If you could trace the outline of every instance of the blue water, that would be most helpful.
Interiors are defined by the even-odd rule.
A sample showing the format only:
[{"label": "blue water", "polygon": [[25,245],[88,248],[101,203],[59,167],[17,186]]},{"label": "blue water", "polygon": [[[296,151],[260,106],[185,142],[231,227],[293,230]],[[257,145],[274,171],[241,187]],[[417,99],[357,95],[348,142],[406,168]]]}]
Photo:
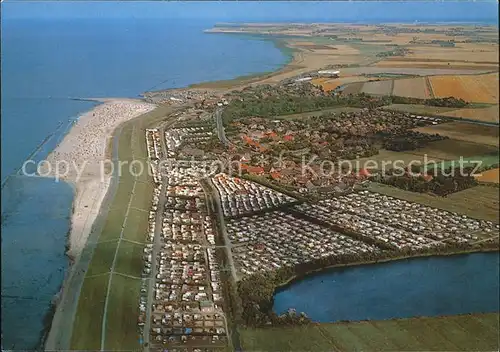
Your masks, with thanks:
[{"label": "blue water", "polygon": [[41,160],[54,148],[80,113],[92,107],[94,103],[70,100],[69,97],[135,97],[146,90],[179,87],[198,82],[232,78],[240,75],[275,70],[289,59],[270,42],[235,36],[203,34],[203,30],[220,21],[302,21],[317,22],[328,21],[351,22],[454,21],[497,23],[497,3],[337,3],[245,3],[209,2],[205,3],[161,2],[26,2],[2,1],[1,111],[2,249],[2,343],[4,348],[30,349],[37,345],[43,327],[42,321],[52,298],[58,291],[68,263],[64,255],[73,192],[68,185],[47,180],[15,176],[8,179],[30,155],[36,161]]},{"label": "blue water", "polygon": [[78,114],[92,107],[93,103],[70,100],[69,97],[135,97],[146,90],[179,87],[202,81],[232,78],[241,75],[278,69],[288,60],[271,42],[229,36],[204,34],[203,30],[212,26],[213,22],[203,23],[186,21],[134,20],[100,20],[82,19],[74,21],[24,20],[6,20],[2,24],[2,184],[6,182],[2,190],[2,316],[3,348],[32,349],[38,342],[43,326],[43,318],[53,297],[59,290],[68,262],[64,255],[73,191],[68,185],[50,180],[17,176],[8,178],[35,150],[34,161],[42,160],[57,144]]},{"label": "blue water", "polygon": [[418,316],[433,316],[459,314],[475,312],[499,312],[499,253],[478,253],[449,257],[436,257],[422,258],[379,264],[329,270],[303,279],[294,283],[275,294],[274,311],[279,314],[293,307],[299,312],[304,312],[315,322],[334,322],[342,320],[354,321],[368,319],[380,320]]}]

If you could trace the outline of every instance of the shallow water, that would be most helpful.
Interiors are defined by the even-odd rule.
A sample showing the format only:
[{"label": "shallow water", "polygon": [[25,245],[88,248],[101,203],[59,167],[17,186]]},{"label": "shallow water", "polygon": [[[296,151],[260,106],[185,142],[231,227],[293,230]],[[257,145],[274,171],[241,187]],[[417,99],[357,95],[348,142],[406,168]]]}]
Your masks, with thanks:
[{"label": "shallow water", "polygon": [[305,312],[314,322],[334,322],[342,320],[358,320],[371,319],[378,320],[419,316],[433,316],[459,314],[478,312],[499,312],[499,253],[476,253],[467,255],[421,258],[371,265],[332,269],[300,280],[277,292],[273,309],[278,314],[285,312],[289,308],[294,308],[299,312]]},{"label": "shallow water", "polygon": [[10,180],[10,185],[2,195],[2,206],[10,210],[2,214],[2,318],[3,348],[30,349],[36,347],[43,327],[43,318],[50,307],[51,300],[58,291],[68,264],[65,253],[66,234],[70,225],[71,205],[73,197],[73,189],[66,183],[57,184],[50,179],[25,177],[16,177]]}]

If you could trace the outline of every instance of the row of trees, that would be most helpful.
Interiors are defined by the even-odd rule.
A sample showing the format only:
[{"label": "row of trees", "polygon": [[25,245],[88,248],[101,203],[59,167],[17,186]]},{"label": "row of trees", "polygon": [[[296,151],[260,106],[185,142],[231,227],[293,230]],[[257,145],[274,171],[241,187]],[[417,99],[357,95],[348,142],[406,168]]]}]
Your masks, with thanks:
[{"label": "row of trees", "polygon": [[413,104],[440,107],[462,108],[467,106],[470,104],[464,100],[460,98],[451,97],[439,98],[423,99],[412,97],[393,96],[390,98],[393,104]]},{"label": "row of trees", "polygon": [[427,179],[422,176],[413,176],[409,174],[401,175],[391,175],[392,170],[389,170],[389,174],[377,181],[405,190],[421,193],[431,193],[440,196],[446,196],[450,194],[476,186],[478,183],[474,177],[470,175],[471,169],[464,169],[462,174],[458,168],[452,170],[450,168],[444,171],[440,169],[434,171],[438,174],[431,179]]},{"label": "row of trees", "polygon": [[271,95],[263,97],[258,96],[246,98],[242,100],[234,99],[223,111],[222,116],[226,125],[234,119],[244,118],[252,116],[265,117],[270,117],[315,111],[329,108],[345,106],[364,108],[374,108],[386,105],[391,102],[386,99],[372,97],[366,94],[362,93],[354,95],[309,95],[294,95],[283,92],[279,95]]},{"label": "row of trees", "polygon": [[364,93],[342,95],[338,95],[333,93],[328,94],[321,91],[316,87],[308,82],[300,85],[283,86],[278,89],[268,86],[264,86],[245,91],[239,95],[240,99],[233,99],[222,113],[223,119],[227,126],[231,120],[253,116],[264,117],[270,117],[315,111],[329,108],[346,106],[371,109],[392,104],[416,104],[441,107],[453,107],[460,108],[465,107],[469,104],[462,99],[458,99],[453,97],[424,99],[395,96],[374,97]]},{"label": "row of trees", "polygon": [[378,57],[383,57],[400,56],[404,56],[410,51],[406,48],[402,47],[398,47],[393,50],[384,52],[381,52],[376,55]]},{"label": "row of trees", "polygon": [[406,151],[413,150],[424,147],[429,143],[435,141],[443,140],[449,138],[438,134],[427,134],[414,131],[406,131],[403,133],[392,134],[387,134],[379,133],[379,136],[383,137],[384,142],[383,144],[385,149],[395,151]]}]

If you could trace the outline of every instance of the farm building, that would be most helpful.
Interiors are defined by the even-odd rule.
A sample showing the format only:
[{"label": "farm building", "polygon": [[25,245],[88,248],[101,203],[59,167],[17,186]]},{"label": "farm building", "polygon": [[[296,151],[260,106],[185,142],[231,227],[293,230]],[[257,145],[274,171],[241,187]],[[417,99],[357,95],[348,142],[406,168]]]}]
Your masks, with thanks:
[{"label": "farm building", "polygon": [[305,78],[300,78],[295,80],[295,82],[303,82],[312,80],[312,78],[310,77],[303,77]]},{"label": "farm building", "polygon": [[321,70],[317,73],[321,76],[332,77],[337,78],[339,77],[340,71],[328,70]]}]

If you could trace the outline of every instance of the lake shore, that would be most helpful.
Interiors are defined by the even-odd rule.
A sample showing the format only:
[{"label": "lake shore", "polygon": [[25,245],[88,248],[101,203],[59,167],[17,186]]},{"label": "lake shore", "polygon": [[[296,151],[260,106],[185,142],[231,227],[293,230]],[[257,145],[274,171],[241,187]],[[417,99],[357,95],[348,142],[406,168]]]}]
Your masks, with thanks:
[{"label": "lake shore", "polygon": [[[458,247],[438,248],[429,248],[425,251],[408,253],[397,253],[389,251],[384,251],[369,257],[335,256],[321,261],[300,264],[294,267],[282,267],[273,272],[268,272],[263,275],[246,276],[238,285],[238,291],[241,301],[234,303],[232,311],[237,312],[237,319],[243,319],[245,326],[260,327],[270,322],[275,326],[283,325],[282,317],[278,317],[274,311],[276,295],[303,280],[341,268],[364,266],[375,266],[379,264],[401,262],[422,258],[457,257],[490,252],[498,256],[498,243],[481,242],[470,248]],[[258,320],[253,320],[248,308],[256,301],[254,297],[259,297],[260,314]],[[303,323],[298,321],[294,323],[299,325]]]},{"label": "lake shore", "polygon": [[303,274],[291,276],[290,278],[276,286],[275,290],[275,294],[280,291],[285,289],[296,282],[315,275],[319,275],[330,270],[336,269],[371,265],[380,264],[413,259],[436,257],[447,257],[472,254],[477,253],[499,252],[498,247],[484,247],[484,248],[464,250],[452,250],[448,252],[438,253],[424,253],[413,255],[403,255],[395,257],[383,258],[376,260],[359,261],[343,264],[337,264],[316,269],[307,272]]}]

